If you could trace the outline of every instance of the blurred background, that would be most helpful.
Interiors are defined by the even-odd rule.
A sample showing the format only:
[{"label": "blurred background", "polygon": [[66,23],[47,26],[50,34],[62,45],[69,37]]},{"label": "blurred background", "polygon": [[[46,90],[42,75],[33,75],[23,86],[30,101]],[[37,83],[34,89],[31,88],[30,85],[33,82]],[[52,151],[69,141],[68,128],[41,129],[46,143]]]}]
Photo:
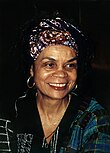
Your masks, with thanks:
[{"label": "blurred background", "polygon": [[0,113],[4,112],[8,117],[12,117],[14,114],[14,103],[16,98],[21,94],[23,81],[22,78],[22,74],[20,75],[18,71],[16,66],[19,58],[19,53],[14,50],[13,49],[20,36],[20,32],[22,29],[22,25],[30,20],[35,16],[37,17],[39,14],[39,12],[45,13],[45,11],[50,11],[57,10],[63,14],[64,16],[73,18],[76,24],[80,25],[81,29],[89,35],[90,39],[94,42],[95,50],[95,58],[92,65],[93,71],[87,80],[86,88],[89,92],[88,94],[93,96],[99,101],[110,111],[110,92],[109,94],[110,88],[110,37],[110,1],[108,0],[50,0],[15,0],[0,0]]}]

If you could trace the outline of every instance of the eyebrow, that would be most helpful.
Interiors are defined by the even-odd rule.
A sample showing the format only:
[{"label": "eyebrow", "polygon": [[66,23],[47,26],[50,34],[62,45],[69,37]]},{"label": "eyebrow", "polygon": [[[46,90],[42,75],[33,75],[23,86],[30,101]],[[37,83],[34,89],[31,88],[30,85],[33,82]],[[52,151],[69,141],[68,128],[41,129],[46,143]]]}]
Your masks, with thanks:
[{"label": "eyebrow", "polygon": [[70,59],[66,62],[71,62],[77,60],[77,57],[74,57]]},{"label": "eyebrow", "polygon": [[[41,60],[45,60],[46,59],[55,61],[57,60],[52,57],[45,57]],[[67,61],[67,62],[71,62],[78,59],[76,58],[78,57],[72,57],[72,58]]]},{"label": "eyebrow", "polygon": [[54,58],[50,57],[45,57],[41,60],[49,59],[47,60],[52,60],[56,61]]}]

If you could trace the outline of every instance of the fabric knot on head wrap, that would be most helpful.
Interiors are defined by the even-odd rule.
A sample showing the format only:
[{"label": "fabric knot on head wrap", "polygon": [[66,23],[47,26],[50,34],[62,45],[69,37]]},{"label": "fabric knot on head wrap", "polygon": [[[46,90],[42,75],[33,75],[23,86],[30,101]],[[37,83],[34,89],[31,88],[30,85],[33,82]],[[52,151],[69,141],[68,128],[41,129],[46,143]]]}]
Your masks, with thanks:
[{"label": "fabric knot on head wrap", "polygon": [[36,60],[39,55],[42,51],[42,50],[48,46],[57,45],[64,45],[69,47],[75,50],[77,56],[78,51],[78,47],[76,43],[74,38],[68,30],[70,26],[67,22],[64,21],[59,18],[55,18],[57,19],[43,19],[39,24],[39,25],[32,30],[32,35],[31,33],[29,42],[30,50],[30,54],[33,59]]}]

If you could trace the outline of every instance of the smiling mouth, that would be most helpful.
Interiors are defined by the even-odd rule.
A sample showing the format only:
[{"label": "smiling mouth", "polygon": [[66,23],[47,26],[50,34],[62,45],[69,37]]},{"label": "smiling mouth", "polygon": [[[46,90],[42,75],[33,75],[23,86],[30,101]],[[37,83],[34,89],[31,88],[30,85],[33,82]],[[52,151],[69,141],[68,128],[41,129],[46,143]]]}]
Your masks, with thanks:
[{"label": "smiling mouth", "polygon": [[49,83],[50,86],[61,88],[62,87],[66,87],[66,83]]}]

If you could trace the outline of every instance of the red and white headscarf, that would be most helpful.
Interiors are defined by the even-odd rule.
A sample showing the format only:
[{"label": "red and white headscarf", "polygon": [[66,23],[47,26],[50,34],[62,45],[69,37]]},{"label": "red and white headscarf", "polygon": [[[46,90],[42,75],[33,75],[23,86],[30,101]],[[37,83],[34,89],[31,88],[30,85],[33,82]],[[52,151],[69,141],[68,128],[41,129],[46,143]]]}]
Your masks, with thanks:
[{"label": "red and white headscarf", "polygon": [[31,34],[30,37],[29,43],[30,49],[30,54],[33,59],[36,60],[39,55],[43,49],[47,47],[48,46],[59,44],[60,45],[64,45],[70,47],[76,51],[76,54],[78,54],[78,45],[77,45],[74,37],[70,31],[73,29],[79,33],[82,33],[77,28],[72,25],[73,24],[68,23],[60,18],[55,18],[57,19],[42,19],[38,26],[33,29]]}]

